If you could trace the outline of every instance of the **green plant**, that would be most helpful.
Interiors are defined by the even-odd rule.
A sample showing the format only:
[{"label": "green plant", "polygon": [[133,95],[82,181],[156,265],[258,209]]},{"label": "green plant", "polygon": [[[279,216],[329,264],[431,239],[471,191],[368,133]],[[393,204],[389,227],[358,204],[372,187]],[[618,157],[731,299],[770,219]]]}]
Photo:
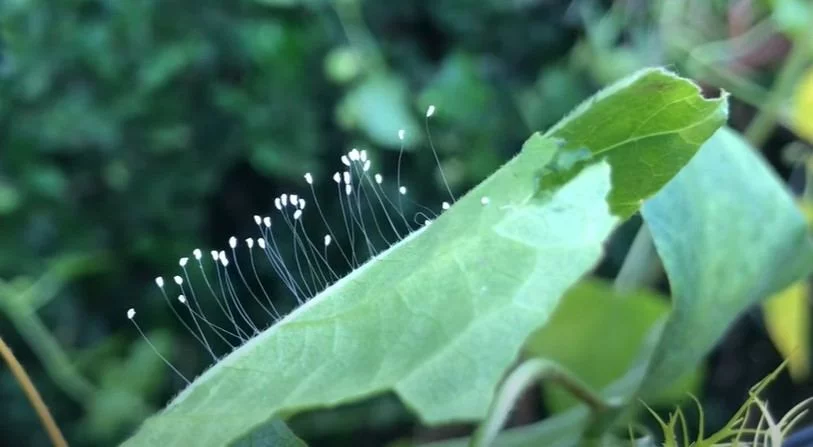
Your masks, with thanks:
[{"label": "green plant", "polygon": [[[699,426],[696,435],[690,435],[684,412],[679,408],[670,414],[667,422],[647,407],[662,429],[665,446],[691,445],[698,447],[710,447],[722,445],[741,446],[780,446],[791,431],[808,413],[813,398],[809,398],[796,405],[778,420],[769,412],[768,405],[760,395],[777,377],[784,368],[784,363],[781,367],[752,387],[746,401],[722,428],[706,436],[704,429],[704,412],[699,402],[695,398],[699,419]],[[755,411],[759,416],[755,428],[751,428],[751,417]]]},{"label": "green plant", "polygon": [[[530,334],[548,321],[562,298],[602,257],[602,245],[614,228],[644,205],[643,214],[673,286],[674,306],[664,324],[654,324],[636,360],[619,381],[597,393],[577,384],[577,396],[603,396],[601,405],[592,405],[592,414],[579,407],[536,426],[524,427],[496,437],[491,421],[488,438],[504,443],[545,442],[546,425],[567,419],[564,435],[570,439],[602,439],[637,398],[650,399],[690,371],[742,310],[796,280],[813,266],[813,254],[804,221],[787,192],[742,139],[722,127],[727,113],[726,98],[705,99],[690,81],[658,69],[650,68],[605,89],[544,134],[533,134],[518,156],[455,203],[438,218],[375,257],[218,362],[198,378],[161,413],[149,419],[127,445],[180,444],[192,438],[201,446],[250,441],[257,430],[285,435],[267,422],[315,408],[338,405],[392,390],[428,425],[465,420],[503,420],[512,401],[493,397],[496,388]],[[751,239],[748,259],[722,259],[722,252],[743,246],[743,239]],[[558,377],[578,378],[565,370],[555,366]],[[784,228],[781,233],[766,233],[763,228]],[[491,401],[503,403],[487,412]]]},{"label": "green plant", "polygon": [[[466,191],[515,154],[531,131],[548,128],[593,91],[645,66],[666,66],[705,87],[723,87],[732,94],[731,128],[751,134],[751,144],[796,191],[800,191],[804,168],[780,160],[784,144],[792,143],[795,161],[804,160],[807,115],[801,100],[793,111],[787,97],[805,61],[810,8],[801,0],[536,1],[471,3],[452,0],[420,2],[339,1],[136,2],[24,0],[0,4],[0,306],[0,332],[31,376],[71,445],[90,447],[118,444],[184,386],[121,315],[132,305],[155,347],[190,379],[213,361],[150,287],[155,272],[166,272],[175,257],[197,246],[220,246],[224,234],[250,235],[252,213],[273,209],[272,192],[296,188],[306,170],[317,179],[315,190],[331,227],[345,225],[333,183],[319,181],[335,168],[331,162],[350,147],[365,147],[392,192],[396,171],[409,190],[403,213],[411,225],[413,215],[448,200],[440,172],[456,194]],[[600,265],[564,293],[545,324],[529,336],[517,359],[552,361],[597,394],[637,367],[672,305],[702,291],[683,288],[679,297],[669,289],[648,222],[635,215],[605,241]],[[708,357],[689,367],[682,378],[645,399],[654,409],[702,389],[711,427],[720,427],[745,388],[779,360],[765,338],[768,332],[800,388],[809,367],[809,280],[803,276],[764,305],[765,320],[758,318],[759,306],[752,306]],[[315,445],[377,444],[401,435],[413,442],[465,435],[465,429],[423,427],[392,392],[381,397],[283,418],[297,434]],[[7,368],[0,371],[4,438],[13,445],[42,445],[48,440]],[[511,428],[573,409],[581,403],[552,380],[546,380],[525,393],[505,422]],[[692,261],[712,271],[746,271],[752,241],[743,237],[714,249],[734,259],[690,253]],[[716,181],[689,200],[705,204],[720,188],[733,197],[753,196],[748,173],[740,183]],[[274,269],[263,261],[259,273],[280,312],[287,312],[286,281],[273,281]],[[700,302],[752,293],[725,276],[722,296],[704,289]],[[233,331],[204,287],[200,303],[212,323]],[[240,305],[263,326],[266,314],[238,282]],[[348,238],[339,237],[329,249],[330,264],[341,276],[348,268],[336,247],[350,248]],[[773,409],[794,404],[799,388],[779,387],[770,396]],[[430,126],[437,153],[430,152],[421,116],[430,103],[440,107]],[[312,199],[304,217],[308,235],[317,236],[321,226]],[[86,273],[60,269],[77,254],[88,257]],[[200,319],[219,358],[230,350]],[[704,217],[712,228],[731,228],[724,212]],[[251,438],[258,441],[285,427],[279,420]],[[367,242],[357,237],[354,246],[361,260],[367,257]],[[741,371],[722,391],[721,372]],[[169,295],[185,322],[196,329],[189,313]],[[765,232],[796,232],[779,221]],[[767,277],[776,274],[769,261],[758,265]],[[765,202],[751,212],[774,215]],[[770,246],[753,256],[774,256]],[[406,129],[406,141],[397,139],[398,128]],[[799,51],[787,59],[788,42]],[[709,312],[691,305],[684,313]],[[802,83],[796,100],[808,95]],[[378,222],[389,227],[384,212]]]}]

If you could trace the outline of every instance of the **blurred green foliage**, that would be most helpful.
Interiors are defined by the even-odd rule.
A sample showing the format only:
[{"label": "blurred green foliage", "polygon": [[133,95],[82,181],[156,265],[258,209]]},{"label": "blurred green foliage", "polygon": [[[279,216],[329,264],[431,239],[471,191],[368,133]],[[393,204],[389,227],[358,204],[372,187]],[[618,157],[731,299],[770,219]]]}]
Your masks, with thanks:
[{"label": "blurred green foliage", "polygon": [[[121,439],[146,415],[158,409],[179,385],[123,317],[126,309],[136,304],[148,328],[171,328],[151,336],[184,371],[198,372],[209,362],[172,319],[152,286],[152,277],[169,271],[178,257],[195,248],[222,244],[229,232],[248,227],[251,214],[271,209],[270,199],[308,170],[316,176],[330,176],[338,155],[354,145],[381,150],[373,155],[392,174],[398,147],[397,129],[406,129],[409,154],[402,171],[407,181],[434,171],[436,180],[409,185],[413,194],[430,204],[443,199],[434,162],[426,147],[423,112],[430,102],[440,108],[431,132],[453,189],[460,192],[495,169],[531,131],[551,124],[592,89],[559,66],[578,29],[564,19],[568,2],[517,3],[441,1],[387,2],[207,1],[188,1],[14,0],[0,3],[0,274],[5,305],[0,327],[31,373],[69,439],[76,445],[109,445]],[[13,445],[43,445],[46,441],[32,412],[4,369],[0,373],[4,417],[0,424],[0,436]],[[52,266],[70,261],[77,254],[85,257],[89,268],[63,272],[54,284]],[[9,305],[14,300],[42,300],[46,302]]]}]

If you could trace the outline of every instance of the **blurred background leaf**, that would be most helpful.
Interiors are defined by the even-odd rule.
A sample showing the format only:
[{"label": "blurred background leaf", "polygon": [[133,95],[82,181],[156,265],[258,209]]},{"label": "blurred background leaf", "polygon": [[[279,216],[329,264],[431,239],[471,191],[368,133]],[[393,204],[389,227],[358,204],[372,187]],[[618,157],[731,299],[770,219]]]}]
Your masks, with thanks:
[{"label": "blurred background leaf", "polygon": [[793,106],[792,121],[796,131],[809,142],[813,142],[813,122],[810,118],[813,113],[813,69],[809,69],[805,74],[796,89],[793,100]]},{"label": "blurred background leaf", "polygon": [[810,368],[810,315],[808,311],[810,291],[810,287],[807,281],[801,281],[794,284],[768,299],[763,305],[766,326],[771,339],[779,352],[787,359],[789,372],[796,381],[803,381],[809,376]]},{"label": "blurred background leaf", "polygon": [[[651,291],[641,290],[631,293],[617,293],[611,284],[597,279],[588,279],[574,286],[565,296],[547,325],[535,333],[527,343],[526,349],[529,354],[554,361],[575,374],[593,389],[603,389],[623,376],[634,363],[656,322],[666,316],[670,308],[668,298]],[[654,405],[683,399],[695,392],[701,376],[698,372],[670,387],[649,402]],[[544,386],[545,403],[550,410],[558,413],[571,407],[577,402],[570,394],[555,386]]]},{"label": "blurred background leaf", "polygon": [[[642,396],[656,395],[663,387],[670,385],[715,345],[738,315],[754,304],[762,302],[810,273],[813,268],[813,248],[804,218],[785,187],[744,138],[726,126],[705,143],[694,159],[642,209],[642,215],[653,236],[653,240],[667,272],[674,297],[673,308],[656,352],[648,366],[648,373],[641,386]],[[738,249],[741,256],[729,256]],[[782,227],[782,232],[772,231]]]}]

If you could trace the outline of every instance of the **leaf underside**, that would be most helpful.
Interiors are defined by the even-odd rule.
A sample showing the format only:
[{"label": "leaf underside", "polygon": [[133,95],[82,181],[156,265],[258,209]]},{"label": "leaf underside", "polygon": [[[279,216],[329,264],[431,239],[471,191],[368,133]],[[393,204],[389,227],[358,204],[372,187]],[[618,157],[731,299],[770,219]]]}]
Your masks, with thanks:
[{"label": "leaf underside", "polygon": [[[754,149],[731,129],[723,128],[706,143],[694,159],[659,193],[644,205],[642,212],[668,275],[673,293],[673,307],[666,324],[655,330],[653,344],[642,351],[638,361],[625,375],[604,391],[605,396],[635,404],[637,396],[648,402],[682,375],[691,370],[716,343],[737,316],[750,306],[766,299],[809,273],[813,267],[813,245],[808,235],[805,220],[782,182]],[[498,445],[551,445],[565,439],[576,445],[588,419],[584,408],[577,408],[539,423],[505,432],[498,439]],[[465,440],[435,443],[433,447],[454,447]]]},{"label": "leaf underside", "polygon": [[652,200],[645,205],[642,211],[669,278],[674,298],[673,309],[641,389],[642,396],[652,395],[700,360],[724,333],[737,316],[748,307],[769,297],[810,272],[813,265],[813,250],[804,218],[781,181],[750,145],[732,130],[724,128],[715,134],[685,169]]},{"label": "leaf underside", "polygon": [[704,142],[726,119],[726,98],[703,99],[694,83],[659,69],[649,68],[601,92],[544,135],[534,134],[516,157],[457,202],[431,224],[382,253],[213,366],[184,391],[163,412],[147,420],[127,445],[186,445],[217,446],[236,442],[267,421],[310,409],[343,404],[392,390],[427,424],[480,420],[485,414],[499,380],[517,356],[527,336],[547,321],[562,295],[600,260],[603,243],[616,225],[678,172]]}]

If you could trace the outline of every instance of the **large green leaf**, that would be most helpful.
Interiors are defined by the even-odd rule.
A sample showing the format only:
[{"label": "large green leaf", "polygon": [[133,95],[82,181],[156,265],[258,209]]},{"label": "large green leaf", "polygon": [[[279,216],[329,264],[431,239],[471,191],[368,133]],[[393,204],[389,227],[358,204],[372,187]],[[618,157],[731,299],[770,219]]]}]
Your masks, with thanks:
[{"label": "large green leaf", "polygon": [[[307,409],[337,405],[392,390],[428,424],[481,419],[486,412],[499,379],[514,360],[528,335],[547,320],[563,293],[592,268],[602,255],[602,244],[618,222],[673,175],[726,119],[726,99],[703,99],[691,82],[656,68],[639,73],[597,95],[546,136],[535,134],[527,141],[519,155],[460,200],[432,224],[410,236],[332,286],[205,372],[160,414],[148,420],[128,445],[223,445],[237,440],[272,418],[288,416]],[[573,143],[578,131],[595,135]],[[642,186],[638,195],[631,186],[636,182]]]},{"label": "large green leaf", "polygon": [[734,132],[726,128],[717,132],[683,171],[652,200],[646,203],[642,211],[669,278],[674,300],[672,312],[641,388],[642,396],[650,396],[691,368],[710,350],[731,323],[743,310],[777,292],[811,271],[813,264],[813,247],[808,237],[805,220],[780,180],[747,142]]},{"label": "large green leaf", "polygon": [[[547,324],[531,336],[526,345],[526,353],[555,362],[574,374],[593,389],[603,389],[625,374],[636,360],[649,334],[657,322],[667,315],[669,308],[668,299],[654,292],[642,290],[628,293],[618,293],[610,283],[595,279],[589,279],[580,282],[568,291]],[[555,385],[543,387],[547,408],[554,412],[559,412],[579,402],[566,391]],[[660,396],[665,401],[687,396],[699,375],[693,374]]]},{"label": "large green leaf", "polygon": [[[645,204],[642,210],[671,283],[674,302],[670,316],[663,328],[652,333],[657,337],[653,346],[647,349],[624,377],[605,390],[605,397],[633,402],[631,396],[638,394],[649,400],[693,368],[720,338],[733,320],[747,307],[770,296],[809,272],[813,266],[813,248],[807,234],[805,223],[791,196],[771,169],[745,141],[730,129],[724,128],[716,133],[685,168],[653,198]],[[575,445],[588,420],[585,408],[578,408],[537,424],[505,432],[499,438],[499,445],[549,445],[570,430],[569,445]],[[454,446],[456,441],[437,445],[447,447]]]},{"label": "large green leaf", "polygon": [[606,155],[613,169],[610,202],[612,211],[617,215],[628,217],[638,210],[643,201],[659,191],[694,155],[699,148],[720,125],[727,111],[720,100],[704,100],[698,96],[697,87],[689,82],[676,84],[667,76],[660,76],[638,86],[626,94],[613,94],[585,102],[568,117],[549,131],[548,135],[564,139],[567,148],[589,148],[594,155]]}]

